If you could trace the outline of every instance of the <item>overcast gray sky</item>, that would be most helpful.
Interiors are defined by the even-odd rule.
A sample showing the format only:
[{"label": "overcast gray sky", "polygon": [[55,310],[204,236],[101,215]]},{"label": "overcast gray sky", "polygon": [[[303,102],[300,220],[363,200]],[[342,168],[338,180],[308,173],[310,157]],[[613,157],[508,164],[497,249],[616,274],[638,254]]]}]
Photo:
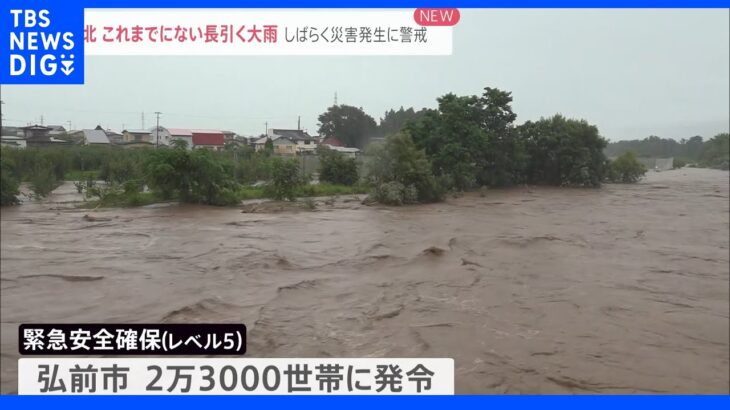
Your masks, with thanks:
[{"label": "overcast gray sky", "polygon": [[454,31],[453,55],[433,57],[99,57],[86,57],[86,84],[82,86],[2,86],[3,112],[6,126],[40,122],[41,114],[46,124],[72,125],[77,129],[100,125],[117,130],[141,127],[141,113],[145,112],[145,127],[154,126],[154,110],[163,112],[161,124],[168,127],[229,129],[244,135],[261,134],[267,120],[270,127],[295,128],[300,114],[303,128],[316,133],[318,115],[331,105],[336,91],[339,103],[358,106],[378,120],[387,109],[401,107],[435,107],[437,97],[451,91],[460,95],[480,93],[483,87],[490,86],[512,91],[519,123],[558,113],[586,119],[598,126],[603,136],[612,140],[642,138],[651,135],[678,138],[700,135],[708,137],[730,129],[730,34],[728,10],[461,10],[462,17]]}]

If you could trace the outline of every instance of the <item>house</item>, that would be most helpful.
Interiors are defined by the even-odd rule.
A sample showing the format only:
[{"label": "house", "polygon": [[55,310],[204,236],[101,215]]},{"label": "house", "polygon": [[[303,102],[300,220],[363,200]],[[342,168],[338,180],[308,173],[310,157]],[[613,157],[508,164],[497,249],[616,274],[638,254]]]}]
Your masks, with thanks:
[{"label": "house", "polygon": [[305,131],[298,129],[269,129],[267,132],[268,136],[274,141],[279,138],[286,138],[290,141],[296,144],[296,153],[305,153],[307,152],[312,153],[316,150],[316,139],[310,135]]},{"label": "house", "polygon": [[123,142],[127,143],[136,142],[140,142],[153,143],[152,138],[152,133],[147,130],[122,130],[123,138]]},{"label": "house", "polygon": [[345,147],[345,146],[340,140],[335,137],[328,137],[326,138],[319,143],[322,145],[326,145],[332,147]]},{"label": "house", "polygon": [[224,148],[225,138],[223,132],[215,130],[191,130],[192,136],[192,147],[197,149],[202,148],[217,150],[220,150]]},{"label": "house", "polygon": [[2,126],[0,129],[0,135],[3,136],[10,136],[23,137],[23,132],[21,128],[20,127],[12,126]]},{"label": "house", "polygon": [[48,135],[51,129],[47,127],[39,125],[29,125],[21,128],[22,136],[26,141],[27,146],[42,146],[51,144],[50,136]]},{"label": "house", "polygon": [[0,138],[0,145],[7,147],[20,148],[18,149],[26,148],[26,140],[21,137],[9,135],[5,135]]},{"label": "house", "polygon": [[163,133],[166,139],[166,145],[172,145],[173,140],[180,140],[185,141],[187,149],[191,150],[193,147],[193,134],[191,130],[187,129],[172,128],[168,128]]},{"label": "house", "polygon": [[235,140],[238,136],[235,132],[229,131],[221,131],[224,135],[224,141],[227,142]]},{"label": "house", "polygon": [[83,137],[83,143],[86,145],[109,145],[110,141],[106,134],[104,130],[98,129],[82,129]]},{"label": "house", "polygon": [[299,145],[294,141],[288,137],[279,137],[273,140],[274,154],[288,156],[292,156],[296,155],[299,151]]},{"label": "house", "polygon": [[251,144],[254,148],[255,152],[259,152],[265,149],[266,144],[270,139],[271,138],[265,135],[263,135],[257,138],[253,138]]},{"label": "house", "polygon": [[124,142],[124,138],[123,134],[118,133],[110,129],[103,130],[111,144],[120,144]]},{"label": "house", "polygon": [[27,139],[34,139],[38,140],[43,139],[48,139],[50,138],[48,134],[51,130],[51,128],[45,126],[39,125],[30,125],[22,128],[21,129],[23,135],[22,136]]},{"label": "house", "polygon": [[48,146],[54,144],[66,144],[69,142],[55,138],[49,135],[52,128],[40,125],[33,125],[20,128],[22,131],[22,136],[25,140],[27,146],[32,147]]},{"label": "house", "polygon": [[359,154],[360,156],[361,151],[360,149],[351,147],[346,147],[330,146],[330,149],[332,149],[337,152],[341,153],[345,156],[349,158],[356,158]]},{"label": "house", "polygon": [[48,125],[48,128],[50,128],[49,135],[51,137],[64,137],[67,135],[67,131],[64,126],[58,125]]}]

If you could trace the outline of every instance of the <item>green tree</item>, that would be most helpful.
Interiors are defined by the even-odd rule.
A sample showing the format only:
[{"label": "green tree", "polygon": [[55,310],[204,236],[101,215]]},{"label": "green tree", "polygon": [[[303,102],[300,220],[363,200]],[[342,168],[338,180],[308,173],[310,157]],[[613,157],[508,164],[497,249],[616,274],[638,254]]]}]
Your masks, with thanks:
[{"label": "green tree", "polygon": [[705,143],[702,149],[699,160],[701,165],[709,167],[727,170],[730,166],[730,134],[726,133],[722,133],[717,135]]},{"label": "green tree", "polygon": [[527,182],[538,184],[561,185],[591,187],[599,187],[603,178],[606,159],[603,151],[607,142],[600,136],[597,128],[583,120],[567,119],[559,114],[549,118],[543,118],[535,122],[528,121],[518,128],[519,135],[525,145],[529,159],[526,171]]},{"label": "green tree", "polygon": [[412,107],[405,110],[402,106],[397,110],[391,109],[385,112],[384,116],[380,120],[378,127],[378,135],[382,137],[390,136],[399,132],[410,122],[416,121],[422,118],[428,111],[428,109],[422,109],[416,112]]},{"label": "green tree", "polygon": [[181,138],[176,138],[172,140],[170,144],[172,148],[179,149],[187,149],[188,147],[188,142],[185,140]]},{"label": "green tree", "polygon": [[318,117],[319,123],[319,134],[323,136],[332,136],[337,138],[345,145],[351,147],[364,148],[372,136],[376,134],[377,129],[377,125],[374,119],[359,108],[347,105],[333,105],[324,113]]},{"label": "green tree", "polygon": [[512,97],[510,93],[494,88],[486,87],[482,96],[459,96],[448,94],[438,99],[438,109],[426,112],[421,120],[410,124],[406,128],[418,146],[424,149],[433,165],[434,175],[445,176],[452,180],[456,188],[462,190],[472,188],[476,185],[510,185],[520,181],[525,160],[524,149],[518,140],[513,124],[516,118],[511,108]]}]

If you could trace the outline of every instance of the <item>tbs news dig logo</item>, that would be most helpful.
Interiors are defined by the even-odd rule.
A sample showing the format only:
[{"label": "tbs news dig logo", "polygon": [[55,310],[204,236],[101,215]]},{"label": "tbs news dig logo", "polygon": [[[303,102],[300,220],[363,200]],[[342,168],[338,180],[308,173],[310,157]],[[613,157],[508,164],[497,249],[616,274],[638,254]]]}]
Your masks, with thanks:
[{"label": "tbs news dig logo", "polygon": [[79,71],[77,61],[83,62],[83,40],[76,37],[74,31],[65,29],[69,26],[62,21],[54,21],[50,11],[46,9],[35,10],[29,9],[11,9],[12,23],[9,32],[9,48],[6,61],[8,66],[4,71],[4,79],[11,83],[83,83],[83,73]]}]

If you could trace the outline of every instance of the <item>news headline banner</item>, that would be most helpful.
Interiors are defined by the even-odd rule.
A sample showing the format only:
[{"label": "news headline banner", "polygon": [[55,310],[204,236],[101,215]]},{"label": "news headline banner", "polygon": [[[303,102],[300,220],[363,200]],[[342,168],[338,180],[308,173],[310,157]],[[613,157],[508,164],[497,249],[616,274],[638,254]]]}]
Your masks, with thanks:
[{"label": "news headline banner", "polygon": [[24,395],[274,395],[454,395],[454,360],[447,358],[256,358],[248,359],[200,358],[107,358],[99,359],[77,358],[20,358],[18,365],[18,393]]},{"label": "news headline banner", "polygon": [[452,25],[459,21],[459,13],[457,9],[347,10],[220,10],[216,9],[114,10],[94,9],[85,11],[84,39],[87,55],[183,55],[190,56],[215,55],[450,55],[452,51]]}]

